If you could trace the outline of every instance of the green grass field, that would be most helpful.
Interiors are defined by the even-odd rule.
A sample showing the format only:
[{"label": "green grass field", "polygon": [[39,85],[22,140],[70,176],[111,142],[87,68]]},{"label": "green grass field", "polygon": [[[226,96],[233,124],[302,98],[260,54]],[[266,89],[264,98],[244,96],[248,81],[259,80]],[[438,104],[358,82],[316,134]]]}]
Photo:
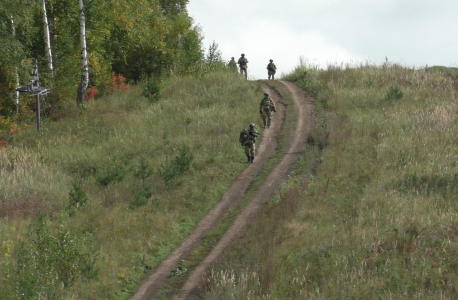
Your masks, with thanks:
[{"label": "green grass field", "polygon": [[301,65],[284,79],[295,81],[315,95],[318,114],[315,131],[308,139],[309,144],[290,180],[284,183],[282,190],[251,227],[244,239],[228,250],[209,278],[206,299],[458,299],[458,196],[457,92],[458,84],[452,70],[431,68],[418,70],[395,64],[371,65],[372,64],[329,66],[327,71]]},{"label": "green grass field", "polygon": [[186,77],[172,77],[161,84],[161,100],[152,103],[142,96],[142,86],[134,86],[125,93],[120,92],[88,103],[88,110],[74,111],[56,121],[44,121],[42,134],[37,134],[33,124],[19,126],[19,132],[10,137],[8,147],[0,151],[0,176],[2,180],[0,191],[0,299],[127,299],[143,277],[169,253],[218,200],[233,180],[246,165],[243,151],[238,142],[239,132],[253,122],[259,124],[257,107],[263,93],[259,87],[230,72],[212,72],[198,78]]}]

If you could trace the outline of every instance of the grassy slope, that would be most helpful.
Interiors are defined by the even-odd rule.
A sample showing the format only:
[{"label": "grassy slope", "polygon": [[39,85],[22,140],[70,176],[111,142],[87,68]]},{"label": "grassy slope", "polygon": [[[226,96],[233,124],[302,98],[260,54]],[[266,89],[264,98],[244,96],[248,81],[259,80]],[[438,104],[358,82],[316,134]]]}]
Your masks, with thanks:
[{"label": "grassy slope", "polygon": [[[250,123],[259,121],[256,108],[262,95],[260,88],[231,73],[212,73],[199,78],[170,78],[161,89],[162,99],[151,105],[140,95],[141,89],[135,86],[128,93],[109,96],[91,103],[89,112],[44,124],[44,134],[37,136],[32,127],[22,129],[11,142],[14,146],[0,152],[0,175],[2,179],[0,198],[3,202],[3,216],[10,215],[21,206],[34,207],[31,213],[41,210],[52,216],[46,225],[52,233],[62,228],[96,249],[100,271],[97,279],[90,280],[80,277],[70,288],[55,292],[58,298],[75,299],[126,299],[142,278],[173,249],[195,224],[218,200],[237,174],[245,167],[243,151],[238,143],[238,133]],[[16,257],[22,240],[27,242],[33,217],[11,217],[0,219],[0,298],[11,299],[15,286]],[[149,169],[156,171],[177,155],[181,146],[186,144],[195,158],[195,165],[193,169],[177,177],[168,186],[156,173],[144,182],[133,176],[142,158],[146,159]],[[82,179],[84,191],[88,194],[89,202],[72,214],[67,209],[71,183]],[[153,194],[150,201],[144,206],[132,207],[133,191],[139,191],[144,185],[151,187]],[[108,173],[120,167],[125,175],[123,180],[104,187],[97,183],[97,177]]]},{"label": "grassy slope", "polygon": [[[205,299],[245,299],[249,296],[270,299],[455,299],[458,295],[458,225],[457,134],[457,82],[451,77],[435,70],[414,70],[397,65],[361,65],[344,68],[335,65],[323,71],[300,67],[288,78],[313,91],[321,90],[316,96],[319,115],[315,132],[309,140],[309,147],[291,179],[249,231],[244,239],[225,255],[225,260],[213,271]],[[387,92],[397,84],[404,95],[399,99],[387,99]]]}]

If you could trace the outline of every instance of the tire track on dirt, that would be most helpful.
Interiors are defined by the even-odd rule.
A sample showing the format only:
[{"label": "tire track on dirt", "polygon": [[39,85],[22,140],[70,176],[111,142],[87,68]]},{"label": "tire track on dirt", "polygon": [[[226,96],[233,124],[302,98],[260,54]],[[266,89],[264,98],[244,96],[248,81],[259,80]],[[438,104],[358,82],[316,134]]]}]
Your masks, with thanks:
[{"label": "tire track on dirt", "polygon": [[[177,267],[180,261],[185,259],[199,244],[203,236],[209,232],[221,219],[228,211],[236,206],[243,197],[249,186],[260,172],[263,166],[271,155],[275,154],[275,149],[277,145],[277,139],[285,119],[285,109],[284,105],[280,103],[278,95],[268,85],[263,85],[263,90],[270,93],[277,107],[277,113],[273,114],[271,128],[263,131],[261,143],[258,148],[254,163],[248,166],[234,181],[231,186],[224,194],[221,199],[196,226],[196,228],[182,241],[180,245],[171,252],[167,258],[156,267],[151,275],[145,279],[131,299],[132,300],[147,300],[154,299],[162,286],[167,282],[170,277],[171,271]],[[242,149],[240,155],[241,159],[246,160]],[[241,124],[241,126],[246,126],[249,124]]]},{"label": "tire track on dirt", "polygon": [[307,135],[312,131],[314,123],[313,111],[314,105],[311,96],[301,89],[294,83],[284,81],[280,81],[285,88],[281,88],[277,90],[284,97],[286,92],[292,97],[297,115],[297,124],[295,130],[291,135],[289,147],[285,155],[281,160],[269,174],[267,178],[252,198],[250,202],[243,210],[232,225],[212,250],[192,272],[177,295],[172,298],[174,300],[180,300],[199,299],[200,289],[204,283],[203,278],[212,263],[218,259],[226,247],[228,246],[242,234],[247,226],[266,203],[275,193],[281,182],[286,179],[288,175],[296,164],[299,156],[305,148]]}]

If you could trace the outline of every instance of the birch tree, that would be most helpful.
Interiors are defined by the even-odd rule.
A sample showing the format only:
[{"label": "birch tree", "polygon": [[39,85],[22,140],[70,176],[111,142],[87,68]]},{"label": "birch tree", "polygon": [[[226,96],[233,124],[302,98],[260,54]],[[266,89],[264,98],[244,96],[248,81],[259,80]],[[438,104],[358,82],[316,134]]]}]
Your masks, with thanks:
[{"label": "birch tree", "polygon": [[42,10],[42,18],[44,35],[45,47],[45,53],[46,59],[48,63],[48,68],[51,73],[52,78],[53,76],[53,68],[52,53],[50,41],[50,37],[49,26],[46,9],[46,1],[42,0],[41,6]]},{"label": "birch tree", "polygon": [[[16,111],[16,115],[19,111],[19,91],[15,91],[15,95]],[[19,75],[17,65],[14,68],[14,70],[16,78],[16,88],[18,87],[20,83],[19,80]],[[15,25],[13,16],[11,16],[11,24],[12,34],[14,38],[16,34],[16,32]]]},{"label": "birch tree", "polygon": [[81,104],[82,102],[89,83],[89,75],[87,55],[86,40],[86,24],[83,0],[79,0],[79,4],[80,26],[80,35],[81,57],[81,65],[82,69],[81,80],[77,92],[77,104]]}]

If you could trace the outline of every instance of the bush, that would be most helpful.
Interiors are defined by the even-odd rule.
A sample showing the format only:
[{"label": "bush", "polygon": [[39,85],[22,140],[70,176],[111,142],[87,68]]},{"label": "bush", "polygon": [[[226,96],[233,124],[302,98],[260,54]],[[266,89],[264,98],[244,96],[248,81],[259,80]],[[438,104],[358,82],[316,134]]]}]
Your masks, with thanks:
[{"label": "bush", "polygon": [[154,172],[153,170],[149,168],[149,164],[147,163],[145,158],[142,158],[136,170],[135,169],[133,175],[137,178],[138,178],[142,180],[142,184],[144,185],[146,179],[151,176]]},{"label": "bush", "polygon": [[147,98],[151,101],[158,101],[160,98],[160,87],[159,80],[151,78],[147,82],[146,88],[143,90],[142,95]]},{"label": "bush", "polygon": [[161,177],[164,181],[164,182],[167,186],[171,184],[174,179],[180,174],[180,171],[176,164],[172,161],[170,162],[166,156],[166,160],[164,164],[161,164],[161,166],[157,171],[157,175]]},{"label": "bush", "polygon": [[390,102],[401,99],[403,96],[402,90],[401,90],[399,86],[395,85],[393,87],[392,85],[386,93],[385,97],[385,101],[386,100]]},{"label": "bush", "polygon": [[75,283],[84,268],[87,271],[89,265],[90,272],[95,275],[95,259],[88,253],[86,241],[73,235],[60,226],[57,233],[53,234],[49,227],[49,219],[44,214],[38,214],[32,228],[33,234],[23,242],[17,255],[16,282],[16,291],[18,299],[35,299],[39,293],[46,298],[51,291],[56,290],[56,286],[63,285],[64,290]]},{"label": "bush", "polygon": [[105,174],[99,175],[95,178],[97,182],[98,183],[102,186],[108,186],[109,184],[119,182],[123,180],[125,176],[125,170],[120,166],[115,166],[114,168],[105,172]]},{"label": "bush", "polygon": [[131,207],[137,207],[141,206],[146,205],[153,194],[153,193],[150,187],[144,187],[143,189],[137,192],[133,191],[134,197],[135,198],[134,200],[130,202]]},{"label": "bush", "polygon": [[179,151],[178,156],[174,159],[173,163],[177,166],[181,173],[183,173],[193,168],[195,160],[194,156],[191,152],[189,147],[184,144],[182,144],[179,149]]},{"label": "bush", "polygon": [[[157,173],[164,181],[166,185],[170,185],[175,178],[179,175],[186,172],[194,167],[195,159],[189,147],[183,144],[179,147],[179,153],[170,163],[167,157],[165,164],[161,164],[161,166],[157,172]],[[180,182],[178,181],[175,183],[177,184]]]},{"label": "bush", "polygon": [[69,208],[78,208],[87,203],[88,202],[88,198],[86,193],[82,188],[82,183],[81,181],[77,181],[72,184],[72,190],[70,190],[69,195]]}]

